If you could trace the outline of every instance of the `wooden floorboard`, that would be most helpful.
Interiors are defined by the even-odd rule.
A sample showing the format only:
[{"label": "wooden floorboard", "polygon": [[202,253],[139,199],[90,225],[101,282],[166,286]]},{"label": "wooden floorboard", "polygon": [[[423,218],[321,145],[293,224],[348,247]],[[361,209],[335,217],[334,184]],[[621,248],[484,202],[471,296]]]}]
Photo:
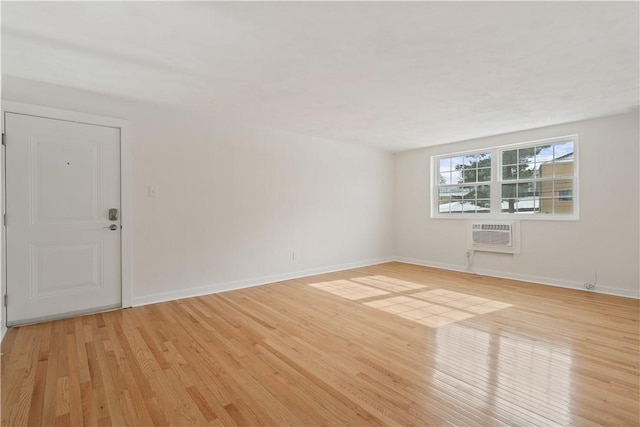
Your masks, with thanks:
[{"label": "wooden floorboard", "polygon": [[292,280],[258,287],[9,329],[2,346],[1,387],[1,426],[69,425],[274,426],[353,425],[379,426],[474,425],[506,425],[639,426],[639,300],[630,299],[396,263],[386,264]]}]

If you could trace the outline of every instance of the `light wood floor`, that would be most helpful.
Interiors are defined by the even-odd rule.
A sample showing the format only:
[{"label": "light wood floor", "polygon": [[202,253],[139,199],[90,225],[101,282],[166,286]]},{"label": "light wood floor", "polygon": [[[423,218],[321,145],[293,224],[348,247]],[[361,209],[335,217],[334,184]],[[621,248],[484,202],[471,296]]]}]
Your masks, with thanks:
[{"label": "light wood floor", "polygon": [[634,300],[393,263],[380,265],[242,290],[11,329],[2,344],[2,426],[41,425],[246,425],[370,425],[529,425],[639,425],[639,302]]}]

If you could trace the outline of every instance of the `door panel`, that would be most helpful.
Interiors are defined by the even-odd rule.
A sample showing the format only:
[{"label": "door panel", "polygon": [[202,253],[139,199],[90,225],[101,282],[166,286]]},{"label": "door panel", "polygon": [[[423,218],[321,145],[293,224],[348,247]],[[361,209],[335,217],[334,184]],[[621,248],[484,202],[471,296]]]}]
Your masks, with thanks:
[{"label": "door panel", "polygon": [[63,293],[71,293],[88,290],[97,290],[103,287],[103,278],[101,273],[103,266],[103,249],[100,241],[88,244],[42,245],[31,245],[31,269],[32,285],[31,294],[37,298],[57,295]]},{"label": "door panel", "polygon": [[[10,113],[5,114],[6,149],[7,275],[7,324],[12,325],[121,306],[120,235],[120,223],[109,219],[109,208],[120,209],[120,129]],[[118,225],[114,231],[108,228],[113,224]]]},{"label": "door panel", "polygon": [[[79,142],[35,140],[31,142],[30,165],[33,174],[32,193],[32,204],[34,211],[34,224],[41,221],[52,222],[60,222],[84,220],[98,220],[99,201],[101,197],[100,191],[101,163],[99,147],[95,142]],[[64,193],[57,190],[64,187]]]}]

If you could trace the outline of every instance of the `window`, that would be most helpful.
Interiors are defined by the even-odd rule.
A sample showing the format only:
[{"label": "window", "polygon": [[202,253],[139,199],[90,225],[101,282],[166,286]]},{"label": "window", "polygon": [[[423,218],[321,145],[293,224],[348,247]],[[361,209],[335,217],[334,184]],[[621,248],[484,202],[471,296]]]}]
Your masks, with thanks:
[{"label": "window", "polygon": [[575,197],[577,185],[577,136],[572,136],[541,141],[503,146],[484,150],[432,157],[432,163],[435,177],[432,190],[433,200],[432,217],[475,217],[479,214],[500,217],[512,215],[529,215],[536,218],[577,219],[577,202]]},{"label": "window", "polygon": [[489,213],[491,206],[490,194],[491,184],[491,152],[468,154],[461,156],[441,158],[438,163],[439,167],[438,204],[440,213]]},{"label": "window", "polygon": [[560,190],[559,193],[559,201],[565,201],[570,202],[572,201],[572,197],[573,191],[571,190]]}]

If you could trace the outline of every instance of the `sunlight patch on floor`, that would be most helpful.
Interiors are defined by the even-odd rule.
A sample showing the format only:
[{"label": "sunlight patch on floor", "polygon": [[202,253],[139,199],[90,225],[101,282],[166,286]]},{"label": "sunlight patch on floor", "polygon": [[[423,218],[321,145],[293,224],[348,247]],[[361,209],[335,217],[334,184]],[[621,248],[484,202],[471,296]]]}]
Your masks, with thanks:
[{"label": "sunlight patch on floor", "polygon": [[435,328],[481,315],[497,311],[511,306],[510,304],[445,289],[437,289],[393,296],[394,293],[419,290],[427,286],[379,275],[354,278],[350,280],[339,280],[310,284],[310,286],[350,300],[357,300],[368,299],[384,295],[386,297],[362,303],[368,307],[377,309],[429,327]]},{"label": "sunlight patch on floor", "polygon": [[376,276],[371,276],[356,278],[352,279],[353,281],[364,284],[373,286],[394,292],[399,292],[417,289],[427,288],[428,286],[406,281],[399,279],[392,278],[380,275],[374,275]]},{"label": "sunlight patch on floor", "polygon": [[308,285],[313,287],[350,300],[356,300],[373,297],[375,296],[388,294],[389,292],[373,288],[347,280],[338,280],[334,281],[324,282],[312,284]]}]

